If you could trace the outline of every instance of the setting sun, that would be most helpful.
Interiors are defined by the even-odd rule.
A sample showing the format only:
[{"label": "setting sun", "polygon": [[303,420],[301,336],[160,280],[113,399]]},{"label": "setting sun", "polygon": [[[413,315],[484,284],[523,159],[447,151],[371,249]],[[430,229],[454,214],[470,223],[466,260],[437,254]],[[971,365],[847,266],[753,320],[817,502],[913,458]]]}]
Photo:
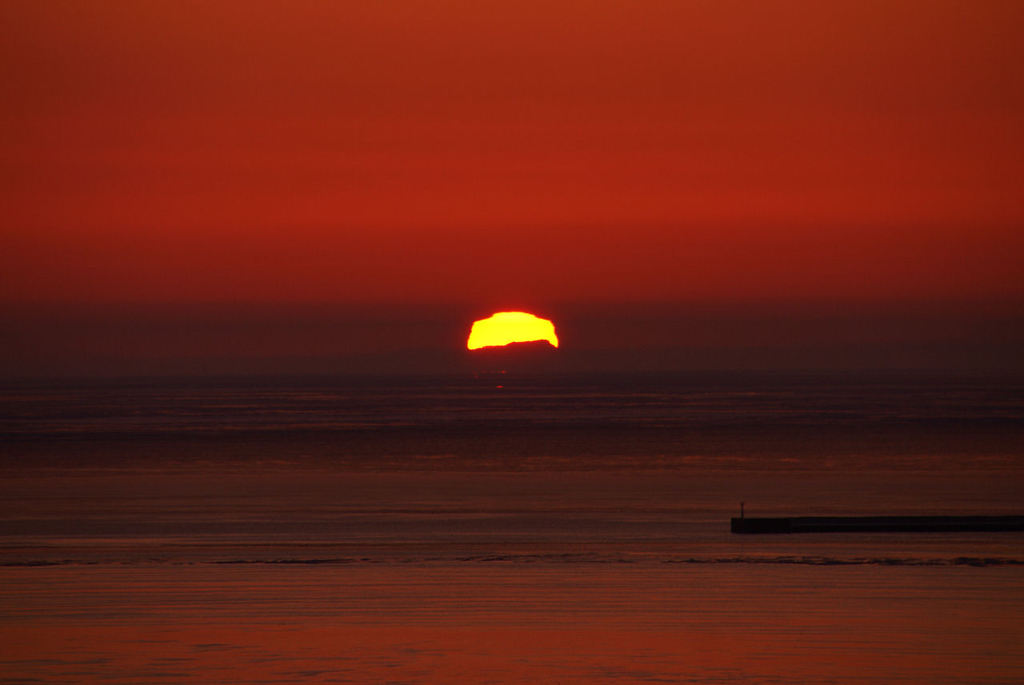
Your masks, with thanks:
[{"label": "setting sun", "polygon": [[467,348],[471,350],[495,346],[503,346],[511,343],[545,341],[557,348],[559,344],[552,321],[524,312],[498,312],[489,317],[474,322],[467,342]]}]

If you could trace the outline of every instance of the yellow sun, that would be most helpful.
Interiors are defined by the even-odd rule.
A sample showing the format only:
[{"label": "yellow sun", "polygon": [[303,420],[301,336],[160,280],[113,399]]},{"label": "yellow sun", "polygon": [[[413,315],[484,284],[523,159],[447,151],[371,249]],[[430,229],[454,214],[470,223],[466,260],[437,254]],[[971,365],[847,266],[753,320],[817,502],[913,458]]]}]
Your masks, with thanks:
[{"label": "yellow sun", "polygon": [[556,349],[559,344],[552,321],[524,312],[497,312],[490,317],[473,322],[466,348],[473,350],[485,347],[500,346],[518,342],[546,341]]}]

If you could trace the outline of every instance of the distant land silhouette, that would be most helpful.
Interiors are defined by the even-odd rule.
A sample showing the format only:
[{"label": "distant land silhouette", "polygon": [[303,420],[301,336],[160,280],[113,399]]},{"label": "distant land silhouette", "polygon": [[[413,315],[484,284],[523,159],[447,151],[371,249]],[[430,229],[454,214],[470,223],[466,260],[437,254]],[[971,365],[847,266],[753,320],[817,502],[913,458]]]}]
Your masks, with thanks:
[{"label": "distant land silhouette", "polygon": [[502,346],[485,347],[467,352],[471,360],[472,369],[477,372],[487,373],[545,371],[558,369],[560,351],[545,340],[512,343]]}]

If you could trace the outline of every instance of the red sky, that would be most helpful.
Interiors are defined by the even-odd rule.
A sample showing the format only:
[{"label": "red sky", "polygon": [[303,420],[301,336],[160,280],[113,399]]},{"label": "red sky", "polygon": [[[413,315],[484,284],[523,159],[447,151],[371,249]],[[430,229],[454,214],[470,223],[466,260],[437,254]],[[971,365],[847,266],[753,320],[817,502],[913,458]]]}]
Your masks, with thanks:
[{"label": "red sky", "polygon": [[1020,296],[1024,216],[1024,54],[1019,37],[1024,11],[1020,2],[655,2],[246,2],[5,2],[2,21],[3,299],[10,301],[336,302],[565,300],[928,299]]},{"label": "red sky", "polygon": [[[44,2],[11,0],[0,5],[0,203],[0,305],[16,313],[0,340],[14,372],[42,357],[119,359],[136,353],[234,358],[243,350],[278,357],[394,347],[398,340],[437,349],[462,346],[462,326],[497,309],[529,308],[567,327],[567,347],[666,347],[682,340],[717,354],[738,341],[761,351],[790,345],[783,358],[801,360],[822,341],[848,348],[865,342],[901,345],[903,361],[953,340],[982,366],[1017,357],[1024,340],[1018,313],[1024,297],[1024,84],[1024,4],[1017,1],[821,1],[433,2]],[[622,309],[622,303],[650,303],[655,309]],[[409,316],[415,302],[434,307]],[[723,365],[749,361],[744,352]]]}]

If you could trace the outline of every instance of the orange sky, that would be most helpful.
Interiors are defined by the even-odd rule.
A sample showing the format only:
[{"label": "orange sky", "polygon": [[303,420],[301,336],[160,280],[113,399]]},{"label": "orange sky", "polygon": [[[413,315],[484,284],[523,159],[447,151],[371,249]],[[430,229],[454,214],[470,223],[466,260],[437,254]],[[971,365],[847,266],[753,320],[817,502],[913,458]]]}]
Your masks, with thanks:
[{"label": "orange sky", "polygon": [[2,190],[0,297],[9,302],[463,302],[493,310],[542,298],[546,301],[1015,298],[1024,296],[1024,49],[1019,38],[1024,4],[1013,1],[683,2],[678,0],[501,2],[29,2],[6,1],[0,9]]}]

